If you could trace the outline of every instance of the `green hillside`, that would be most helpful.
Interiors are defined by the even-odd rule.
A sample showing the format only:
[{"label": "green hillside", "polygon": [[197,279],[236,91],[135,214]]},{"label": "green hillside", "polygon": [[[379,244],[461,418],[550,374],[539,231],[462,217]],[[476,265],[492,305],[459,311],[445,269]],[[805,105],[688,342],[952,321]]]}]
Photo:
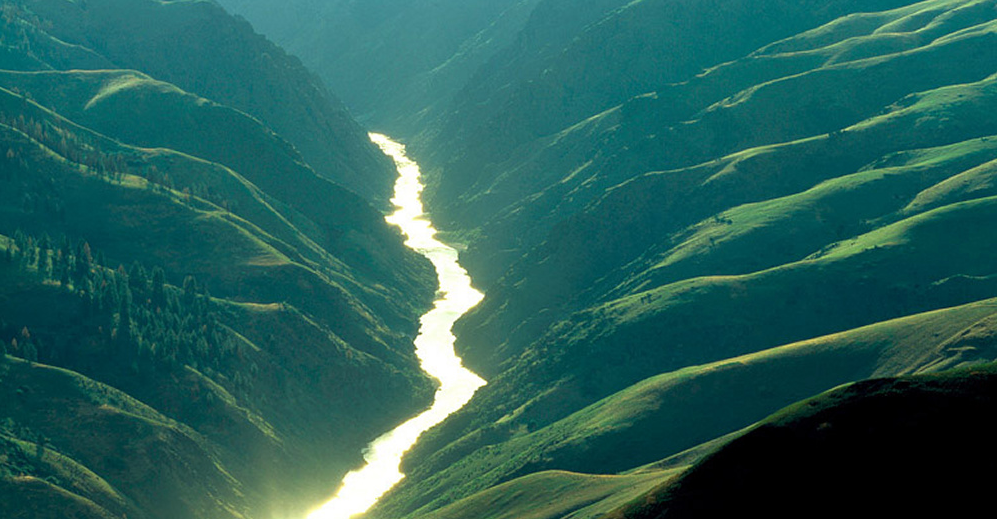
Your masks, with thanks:
[{"label": "green hillside", "polygon": [[246,22],[229,16],[215,2],[196,0],[162,2],[158,0],[89,0],[85,2],[68,2],[64,0],[17,0],[4,3],[8,20],[4,24],[7,53],[13,54],[11,63],[0,68],[19,70],[88,70],[129,69],[138,70],[190,92],[253,115],[290,141],[319,173],[372,200],[384,203],[390,194],[395,175],[390,163],[366,137],[366,133],[351,117],[344,106],[299,61],[254,32]]},{"label": "green hillside", "polygon": [[[969,369],[934,374],[870,380],[845,386],[794,404],[748,428],[661,461],[616,475],[579,474],[559,471],[539,472],[481,491],[422,517],[464,517],[637,518],[721,516],[740,513],[780,517],[797,517],[802,509],[817,517],[835,517],[862,509],[862,513],[881,514],[903,513],[918,517],[976,512],[978,504],[950,497],[958,494],[985,495],[986,478],[979,476],[978,468],[992,462],[978,448],[994,430],[992,392],[993,364],[985,364]],[[667,434],[648,430],[647,438],[667,438]],[[826,503],[820,510],[812,510],[814,502]],[[912,490],[922,498],[910,500]],[[943,479],[929,476],[944,473]]]},{"label": "green hillside", "polygon": [[[453,327],[463,363],[489,380],[466,406],[422,436],[403,460],[404,479],[364,519],[722,517],[726,516],[965,515],[972,495],[987,491],[973,466],[987,468],[997,341],[997,60],[997,0],[597,0],[158,1],[154,0],[15,0],[0,10],[0,391],[0,515],[16,517],[283,519],[302,517],[361,459],[362,446],[429,403],[434,385],[418,369],[411,340],[433,292],[432,271],[382,219],[395,171],[324,83],[329,84],[364,121],[402,141],[425,174],[427,207],[486,298]],[[249,23],[300,57],[313,71],[255,32]]]},{"label": "green hillside", "polygon": [[[567,405],[583,399],[574,380],[568,380],[517,408],[505,406],[478,422],[482,411],[466,412],[419,444],[408,460],[411,482],[402,483],[394,498],[378,508],[376,517],[421,516],[422,510],[430,510],[463,497],[474,503],[478,492],[504,481],[547,470],[565,470],[584,473],[617,473],[672,456],[678,457],[664,467],[684,466],[710,450],[709,441],[740,429],[786,405],[847,382],[869,378],[936,371],[990,361],[997,353],[993,346],[997,307],[992,300],[907,317],[650,377],[550,424],[546,420],[560,412],[550,402]],[[450,445],[445,441],[455,428],[470,422],[479,426]],[[500,406],[499,402],[484,395],[483,405]],[[680,453],[703,444],[700,452]]]},{"label": "green hillside", "polygon": [[741,513],[780,517],[797,517],[800,509],[821,502],[817,517],[834,517],[857,509],[869,514],[903,514],[917,517],[974,514],[980,505],[972,500],[951,499],[953,495],[986,496],[988,479],[978,469],[993,466],[994,460],[987,450],[978,448],[994,433],[993,364],[969,370],[933,375],[862,382],[815,397],[779,412],[703,460],[675,480],[666,484],[606,517],[618,518],[699,517]]},{"label": "green hillside", "polygon": [[[434,387],[419,369],[410,343],[435,288],[430,264],[403,246],[400,233],[385,223],[381,212],[329,177],[382,202],[395,173],[365,134],[300,65],[210,2],[134,2],[5,2],[0,35],[0,342],[0,514],[5,517],[194,518],[296,517],[327,498],[337,480],[362,462],[361,448],[379,433],[425,407]],[[324,141],[311,149],[302,132]],[[189,52],[206,44],[213,52]]]},{"label": "green hillside", "polygon": [[[70,119],[119,141],[144,148],[166,148],[222,165],[238,172],[240,183],[251,183],[269,196],[264,202],[272,208],[241,207],[246,202],[230,199],[232,190],[245,191],[243,186],[220,186],[202,179],[180,188],[197,188],[197,194],[215,198],[240,215],[246,210],[266,231],[295,246],[310,259],[329,263],[330,252],[335,258],[333,262],[346,262],[367,280],[381,276],[393,276],[392,284],[412,290],[412,279],[419,277],[395,258],[408,254],[381,220],[379,213],[339,187],[316,176],[292,147],[258,122],[242,113],[181,91],[175,87],[132,72],[82,72],[6,73],[1,76],[6,84]],[[289,232],[286,228],[290,223],[301,231]],[[357,287],[352,293],[361,293],[364,289]]]},{"label": "green hillside", "polygon": [[[985,79],[995,72],[988,57],[993,51],[993,34],[984,12],[940,26],[941,36],[910,50],[851,61],[814,61],[808,57],[808,68],[777,69],[783,76],[774,75],[768,60],[746,58],[633,99],[620,106],[570,124],[512,152],[503,150],[501,162],[467,155],[476,165],[466,174],[456,171],[452,187],[461,191],[448,193],[440,211],[460,222],[471,240],[468,261],[482,271],[485,281],[492,280],[533,247],[543,242],[558,223],[603,196],[607,190],[646,171],[684,169],[748,149],[826,135],[851,136],[842,130],[887,111],[896,101],[913,102],[917,93],[946,85],[969,83]],[[847,140],[828,144],[831,152],[849,147],[868,154],[870,162],[886,152],[905,148],[881,149],[884,143]],[[926,147],[952,143],[962,139],[908,131],[893,137],[924,140],[906,147]],[[839,156],[826,165],[843,169],[862,166],[853,162],[861,156]],[[891,81],[898,78],[917,77],[920,85],[911,80]],[[758,196],[758,200],[780,195],[775,193]],[[782,103],[783,99],[799,99],[800,103]],[[476,141],[488,147],[490,137]],[[873,92],[862,96],[851,95],[856,91]],[[793,61],[792,57],[777,56],[780,60]],[[787,189],[808,187],[796,184]]]},{"label": "green hillside", "polygon": [[[5,435],[40,445],[80,466],[56,477],[55,486],[69,491],[93,478],[105,479],[146,517],[218,517],[215,505],[178,510],[176,502],[224,501],[222,508],[253,516],[269,506],[291,512],[304,509],[329,491],[326,483],[357,462],[356,451],[374,432],[389,426],[423,402],[425,385],[411,375],[353,347],[289,305],[247,305],[209,298],[191,277],[185,280],[183,290],[164,285],[154,269],[150,279],[140,265],[114,272],[89,261],[90,245],[48,250],[35,239],[21,235],[7,241],[0,271],[0,332],[5,340],[4,352],[28,361],[5,356],[1,388],[8,393],[0,418]],[[113,414],[94,422],[86,406],[124,409],[123,417],[135,416],[160,422],[183,435],[198,450],[163,445],[161,454],[147,446],[162,441],[161,428],[135,428]],[[37,463],[21,464],[7,454],[5,477],[45,479],[53,469]],[[418,402],[400,402],[397,393],[420,395]],[[369,402],[343,397],[360,392],[372,396]],[[88,405],[89,399],[107,394],[113,398]],[[188,471],[199,464],[218,472]],[[172,471],[162,472],[162,463],[176,463]],[[270,467],[264,474],[257,470],[260,462]],[[329,451],[330,443],[349,447]],[[263,502],[245,494],[269,496]]]},{"label": "green hillside", "polygon": [[[635,2],[577,27],[559,54],[530,53],[548,67],[542,80],[525,73],[521,88],[499,81],[477,86],[479,96],[415,138],[413,149],[434,181],[432,206],[456,239],[468,242],[461,258],[487,292],[486,300],[457,323],[458,350],[467,364],[490,379],[470,405],[422,439],[405,462],[410,476],[369,515],[373,517],[416,517],[485,495],[478,492],[547,469],[606,474],[650,463],[748,426],[784,405],[850,381],[994,359],[985,337],[960,353],[932,353],[987,315],[975,315],[955,325],[917,320],[921,329],[907,342],[904,319],[946,308],[970,308],[997,295],[993,252],[993,163],[997,156],[994,110],[994,1],[911,1],[873,6],[821,1],[805,15],[783,5],[771,13],[793,21],[771,25],[793,33],[763,35],[738,9],[760,9],[760,2],[731,5],[730,19],[701,21],[693,9],[682,19],[690,24],[732,23],[724,49],[704,49],[665,22],[681,2]],[[891,332],[833,360],[807,348],[808,367],[776,363],[759,372],[724,367],[786,344],[808,344],[822,336],[855,338],[889,322]],[[633,35],[677,40],[624,52]],[[671,378],[696,373],[705,365],[716,376],[680,385]],[[476,79],[499,77],[498,59]],[[530,23],[539,23],[551,1],[539,4]],[[635,79],[607,86],[601,77]]]},{"label": "green hillside", "polygon": [[675,471],[661,471],[633,476],[619,476],[589,475],[550,471],[527,476],[483,492],[425,516],[434,519],[455,519],[473,516],[490,519],[520,518],[537,519],[553,519],[567,517],[577,519],[598,517],[632,499],[636,499],[652,487],[669,477]]}]

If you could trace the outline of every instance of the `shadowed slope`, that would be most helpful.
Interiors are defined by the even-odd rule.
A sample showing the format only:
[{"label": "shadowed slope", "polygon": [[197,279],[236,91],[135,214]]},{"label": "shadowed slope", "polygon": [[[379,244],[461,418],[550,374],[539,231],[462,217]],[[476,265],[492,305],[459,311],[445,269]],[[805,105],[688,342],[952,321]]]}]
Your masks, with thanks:
[{"label": "shadowed slope", "polygon": [[861,510],[863,514],[900,514],[915,517],[955,514],[976,514],[981,506],[977,498],[988,494],[988,474],[997,464],[989,449],[981,449],[997,431],[997,421],[993,418],[996,377],[992,365],[972,370],[889,380],[871,380],[826,393],[781,411],[697,464],[689,472],[608,517],[616,519],[706,517],[747,514],[771,517],[798,517],[801,509],[814,510],[807,514],[817,517],[838,517]]}]

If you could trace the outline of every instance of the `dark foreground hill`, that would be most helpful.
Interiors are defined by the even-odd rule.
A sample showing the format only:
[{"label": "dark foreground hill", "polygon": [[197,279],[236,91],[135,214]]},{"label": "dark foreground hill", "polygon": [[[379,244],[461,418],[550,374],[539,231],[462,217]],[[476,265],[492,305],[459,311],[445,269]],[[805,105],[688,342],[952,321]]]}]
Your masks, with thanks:
[{"label": "dark foreground hill", "polygon": [[[545,471],[512,480],[423,516],[435,519],[532,517],[539,519],[571,518],[654,519],[668,517],[723,517],[741,514],[763,517],[791,517],[892,516],[919,517],[972,516],[979,512],[990,485],[989,473],[997,461],[986,445],[995,431],[995,367],[991,364],[936,374],[870,380],[844,386],[782,409],[754,426],[664,460],[617,475],[600,475],[561,471]],[[648,443],[668,438],[649,431]]]},{"label": "dark foreground hill", "polygon": [[997,430],[997,419],[994,415],[997,395],[997,374],[992,364],[969,370],[934,375],[864,381],[806,400],[767,419],[694,465],[684,474],[607,517],[634,519],[701,517],[720,517],[737,514],[771,517],[798,517],[802,510],[814,517],[840,517],[844,515],[926,517],[976,515],[984,504],[997,463],[992,450],[985,447]]},{"label": "dark foreground hill", "polygon": [[0,322],[0,517],[35,518],[262,518],[300,516],[329,496],[340,477],[361,462],[362,445],[427,404],[433,384],[420,373],[410,342],[433,293],[432,266],[403,246],[401,234],[386,225],[380,212],[353,191],[385,201],[393,172],[362,130],[301,65],[211,2],[67,1],[4,2],[0,28]]}]

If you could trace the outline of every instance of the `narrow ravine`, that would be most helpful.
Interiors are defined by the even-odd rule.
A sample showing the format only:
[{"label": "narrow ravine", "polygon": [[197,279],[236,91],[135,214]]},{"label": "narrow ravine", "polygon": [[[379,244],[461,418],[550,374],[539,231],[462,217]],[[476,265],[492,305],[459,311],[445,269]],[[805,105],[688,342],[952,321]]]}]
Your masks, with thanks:
[{"label": "narrow ravine", "polygon": [[464,406],[485,381],[464,367],[454,351],[454,338],[451,329],[456,320],[482,300],[483,294],[473,288],[468,273],[459,265],[457,250],[435,239],[436,230],[426,217],[421,200],[422,185],[418,165],[406,156],[404,146],[381,134],[370,134],[370,139],[395,161],[399,174],[392,202],[398,209],[386,218],[389,223],[399,226],[407,238],[406,245],[430,260],[436,269],[440,288],[439,298],[430,311],[421,317],[419,334],[415,340],[416,352],[423,370],[440,382],[431,408],[374,440],[363,453],[367,466],[348,474],[332,500],[310,514],[308,519],[346,519],[366,511],[385,493],[405,477],[400,470],[401,458],[421,434]]}]

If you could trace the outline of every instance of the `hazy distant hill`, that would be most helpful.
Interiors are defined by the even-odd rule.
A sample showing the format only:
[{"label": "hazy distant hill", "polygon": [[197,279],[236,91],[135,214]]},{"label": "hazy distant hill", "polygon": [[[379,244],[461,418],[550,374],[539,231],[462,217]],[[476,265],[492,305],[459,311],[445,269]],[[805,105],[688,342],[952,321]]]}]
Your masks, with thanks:
[{"label": "hazy distant hill", "polygon": [[449,109],[449,100],[492,56],[514,40],[539,0],[493,0],[488,2],[455,0],[371,0],[360,2],[349,0],[290,0],[282,3],[265,0],[220,0],[221,4],[232,12],[245,17],[259,30],[299,57],[334,89],[361,118],[380,131],[414,133],[438,113]]},{"label": "hazy distant hill", "polygon": [[11,26],[13,45],[26,51],[27,57],[8,57],[16,62],[2,68],[41,70],[98,69],[136,69],[188,91],[251,114],[292,142],[319,174],[333,180],[366,197],[382,201],[389,197],[395,176],[389,161],[366,139],[366,135],[337,98],[295,58],[254,32],[246,23],[230,16],[211,1],[95,0],[72,2],[49,0],[18,0],[10,6],[22,4],[32,12],[32,17]]},{"label": "hazy distant hill", "polygon": [[381,212],[329,176],[376,200],[386,199],[393,171],[359,126],[298,63],[210,2],[113,1],[28,1],[4,3],[0,33],[0,345],[0,513],[3,517],[238,518],[300,515],[329,496],[336,481],[359,462],[364,443],[428,403],[433,386],[419,370],[411,346],[419,315],[428,305],[434,288],[431,265],[403,246],[400,233],[386,225]]}]

